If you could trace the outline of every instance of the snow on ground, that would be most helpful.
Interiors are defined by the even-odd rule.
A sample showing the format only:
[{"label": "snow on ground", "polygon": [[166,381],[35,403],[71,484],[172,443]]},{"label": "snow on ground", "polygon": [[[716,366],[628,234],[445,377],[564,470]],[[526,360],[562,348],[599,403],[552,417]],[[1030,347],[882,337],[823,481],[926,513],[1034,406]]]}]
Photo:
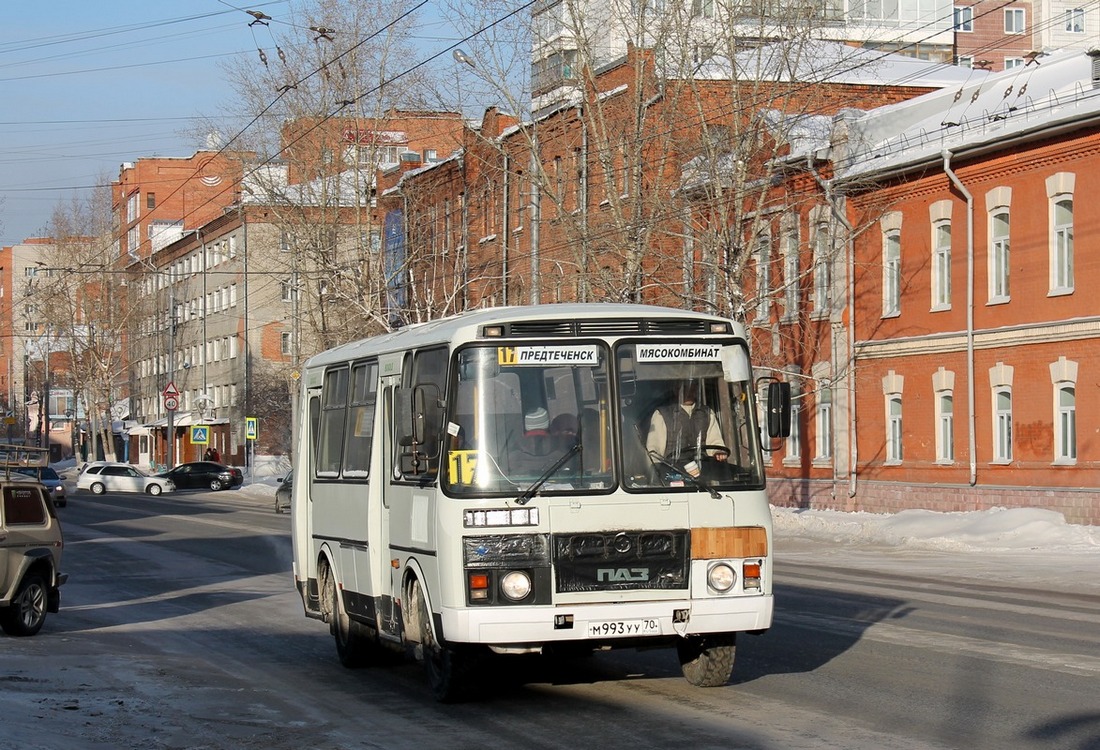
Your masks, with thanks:
[{"label": "snow on ground", "polygon": [[1053,551],[1095,554],[1100,563],[1100,527],[1068,524],[1061,513],[1039,508],[995,508],[983,511],[947,513],[916,509],[902,511],[893,515],[773,507],[773,522],[776,532],[781,535],[835,542],[860,542],[913,549],[971,552]]}]

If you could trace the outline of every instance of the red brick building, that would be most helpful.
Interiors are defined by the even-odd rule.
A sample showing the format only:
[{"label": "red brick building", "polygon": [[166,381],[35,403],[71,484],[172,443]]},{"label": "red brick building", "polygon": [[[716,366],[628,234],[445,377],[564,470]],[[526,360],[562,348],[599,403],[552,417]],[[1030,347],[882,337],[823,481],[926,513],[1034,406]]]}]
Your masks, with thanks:
[{"label": "red brick building", "polygon": [[[1100,282],[1100,267],[1093,252],[1100,213],[1087,197],[1100,187],[1100,99],[1094,54],[1066,53],[1029,68],[1023,80],[1012,70],[981,84],[930,94],[900,105],[843,117],[834,131],[829,165],[836,173],[821,201],[842,212],[839,260],[847,278],[844,305],[833,313],[833,347],[815,362],[823,378],[814,380],[801,417],[804,432],[820,434],[831,427],[832,450],[811,449],[812,460],[828,467],[829,478],[773,458],[772,496],[779,502],[885,512],[917,507],[945,511],[1021,506],[1051,508],[1077,523],[1100,523],[1100,420],[1100,317],[1087,290]],[[831,402],[832,414],[821,415],[820,402]],[[836,409],[842,397],[852,407]]]}]

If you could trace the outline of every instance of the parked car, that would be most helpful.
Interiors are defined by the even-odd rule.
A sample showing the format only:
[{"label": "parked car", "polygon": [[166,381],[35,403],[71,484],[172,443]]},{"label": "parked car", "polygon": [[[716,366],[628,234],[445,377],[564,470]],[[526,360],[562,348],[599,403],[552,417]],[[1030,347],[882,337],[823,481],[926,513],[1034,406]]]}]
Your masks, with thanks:
[{"label": "parked car", "polygon": [[86,467],[78,477],[77,488],[81,490],[88,490],[96,494],[103,494],[108,491],[117,492],[142,492],[152,495],[175,491],[176,487],[172,480],[157,476],[150,476],[130,464],[105,462],[94,462]]},{"label": "parked car", "polygon": [[53,503],[42,484],[22,474],[1,472],[0,477],[0,627],[7,634],[17,636],[32,636],[42,628],[48,612],[58,613],[60,602],[60,587],[68,577],[60,571],[63,546],[63,536]]},{"label": "parked car", "polygon": [[67,505],[66,489],[63,479],[53,467],[45,467],[20,467],[13,470],[22,474],[37,479],[49,492],[55,507],[63,507]]},{"label": "parked car", "polygon": [[293,469],[284,477],[277,480],[279,484],[275,493],[275,513],[282,513],[284,509],[289,511],[291,506],[291,500],[293,476]]},{"label": "parked car", "polygon": [[240,487],[243,483],[243,474],[240,469],[230,467],[220,463],[211,461],[199,461],[180,464],[172,469],[156,475],[173,481],[178,489],[196,489],[201,488],[215,491],[223,489]]}]

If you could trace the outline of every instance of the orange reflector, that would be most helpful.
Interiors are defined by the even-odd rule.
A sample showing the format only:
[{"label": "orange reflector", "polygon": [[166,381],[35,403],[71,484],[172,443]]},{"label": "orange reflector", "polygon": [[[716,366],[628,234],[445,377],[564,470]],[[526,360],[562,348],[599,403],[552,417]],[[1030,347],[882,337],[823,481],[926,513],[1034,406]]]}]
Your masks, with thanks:
[{"label": "orange reflector", "polygon": [[470,589],[487,589],[489,586],[489,578],[487,574],[472,573],[469,577],[469,583]]},{"label": "orange reflector", "polygon": [[760,569],[761,567],[759,563],[745,563],[743,566],[743,578],[759,578],[761,574]]}]

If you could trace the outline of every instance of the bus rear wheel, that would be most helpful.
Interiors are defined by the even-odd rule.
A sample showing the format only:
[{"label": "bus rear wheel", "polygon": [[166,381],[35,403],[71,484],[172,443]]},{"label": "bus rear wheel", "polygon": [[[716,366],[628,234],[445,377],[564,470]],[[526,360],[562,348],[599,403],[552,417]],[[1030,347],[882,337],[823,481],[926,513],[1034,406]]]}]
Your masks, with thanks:
[{"label": "bus rear wheel", "polygon": [[369,664],[372,643],[365,627],[350,619],[343,605],[336,586],[335,577],[330,569],[327,575],[325,611],[335,643],[338,656],[342,665],[349,668],[357,668]]},{"label": "bus rear wheel", "polygon": [[420,629],[420,648],[430,689],[436,700],[445,703],[456,702],[468,696],[473,677],[476,657],[472,654],[447,648],[436,641],[432,628],[431,613],[419,582],[413,582],[411,590],[411,597],[415,603]]},{"label": "bus rear wheel", "polygon": [[697,687],[719,687],[728,683],[732,675],[735,660],[736,646],[736,633],[683,637],[677,643],[677,653],[685,679],[691,684]]}]

